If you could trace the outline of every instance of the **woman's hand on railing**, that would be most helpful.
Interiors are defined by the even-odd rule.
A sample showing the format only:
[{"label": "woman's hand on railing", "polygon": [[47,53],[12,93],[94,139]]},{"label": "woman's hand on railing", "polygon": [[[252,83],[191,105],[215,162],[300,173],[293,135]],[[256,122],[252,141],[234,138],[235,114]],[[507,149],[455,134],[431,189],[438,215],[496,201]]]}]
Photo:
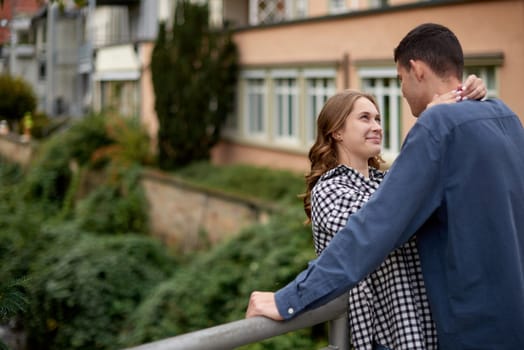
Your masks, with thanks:
[{"label": "woman's hand on railing", "polygon": [[276,304],[275,300],[275,296],[273,292],[261,292],[255,291],[251,294],[246,314],[246,318],[258,316],[264,316],[278,321],[283,319],[279,313]]}]

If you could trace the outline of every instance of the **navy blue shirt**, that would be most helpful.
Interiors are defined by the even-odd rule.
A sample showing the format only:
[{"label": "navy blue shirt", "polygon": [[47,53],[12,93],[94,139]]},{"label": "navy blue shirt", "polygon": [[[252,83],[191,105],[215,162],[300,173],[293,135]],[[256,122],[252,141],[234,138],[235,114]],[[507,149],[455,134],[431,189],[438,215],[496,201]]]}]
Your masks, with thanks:
[{"label": "navy blue shirt", "polygon": [[399,155],[379,188],[359,212],[353,214],[347,224],[332,240],[324,252],[290,283],[276,293],[275,297],[279,313],[287,319],[306,310],[316,307],[344,293],[377,268],[388,254],[416,234],[422,265],[422,270],[441,349],[524,349],[524,130],[518,117],[499,100],[488,100],[483,102],[469,101],[453,104],[435,106],[423,112],[408,134]]}]

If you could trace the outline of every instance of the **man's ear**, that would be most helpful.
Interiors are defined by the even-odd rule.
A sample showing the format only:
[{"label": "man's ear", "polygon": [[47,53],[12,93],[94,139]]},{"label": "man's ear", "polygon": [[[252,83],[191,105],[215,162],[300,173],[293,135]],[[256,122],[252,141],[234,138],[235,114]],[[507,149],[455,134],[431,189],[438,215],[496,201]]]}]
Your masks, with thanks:
[{"label": "man's ear", "polygon": [[425,72],[425,67],[422,61],[418,60],[414,60],[412,59],[409,61],[411,70],[413,70],[414,74],[418,81],[420,81],[424,78]]}]

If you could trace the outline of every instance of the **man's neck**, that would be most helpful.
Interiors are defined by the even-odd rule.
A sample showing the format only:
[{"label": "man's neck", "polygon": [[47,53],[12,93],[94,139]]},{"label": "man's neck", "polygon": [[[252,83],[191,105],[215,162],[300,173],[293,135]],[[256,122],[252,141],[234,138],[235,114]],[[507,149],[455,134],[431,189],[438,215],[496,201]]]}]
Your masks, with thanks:
[{"label": "man's neck", "polygon": [[439,95],[447,93],[460,87],[462,83],[461,81],[454,77],[449,77],[445,78],[437,78],[434,85],[434,93]]}]

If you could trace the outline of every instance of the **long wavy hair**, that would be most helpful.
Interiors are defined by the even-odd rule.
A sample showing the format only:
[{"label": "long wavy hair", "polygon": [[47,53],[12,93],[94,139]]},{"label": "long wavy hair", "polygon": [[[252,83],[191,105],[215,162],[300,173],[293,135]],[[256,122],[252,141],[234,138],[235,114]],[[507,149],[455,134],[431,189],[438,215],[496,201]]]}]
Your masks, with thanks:
[{"label": "long wavy hair", "polygon": [[[320,177],[329,170],[334,168],[339,165],[339,161],[336,146],[337,141],[333,138],[333,134],[337,131],[343,129],[346,119],[351,112],[353,108],[355,101],[360,98],[365,98],[371,101],[378,110],[378,105],[374,97],[368,94],[353,90],[344,90],[329,98],[324,105],[317,119],[317,134],[316,139],[308,154],[311,165],[311,169],[309,173],[305,175],[306,185],[306,192],[300,196],[303,200],[304,208],[307,218],[306,223],[311,223],[311,192]],[[384,162],[378,154],[368,160],[368,165],[378,169],[380,168],[380,164]]]}]

